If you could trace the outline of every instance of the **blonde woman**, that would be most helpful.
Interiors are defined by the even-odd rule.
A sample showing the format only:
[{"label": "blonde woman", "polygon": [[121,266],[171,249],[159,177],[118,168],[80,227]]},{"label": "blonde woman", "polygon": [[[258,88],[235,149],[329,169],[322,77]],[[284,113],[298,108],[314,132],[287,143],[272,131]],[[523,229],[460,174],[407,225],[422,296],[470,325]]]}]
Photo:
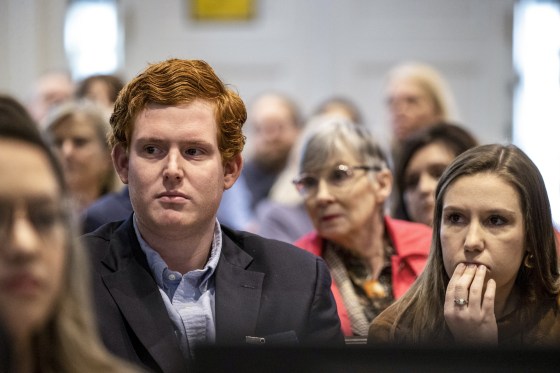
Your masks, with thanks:
[{"label": "blonde woman", "polygon": [[109,147],[106,138],[110,126],[107,117],[101,108],[90,102],[72,102],[57,108],[47,120],[46,132],[60,160],[73,204],[76,212],[81,213],[96,200],[107,193],[116,191],[122,184],[118,180],[112,164]]},{"label": "blonde woman", "polygon": [[448,84],[440,73],[432,66],[417,62],[406,62],[393,67],[389,72],[386,79],[385,97],[393,138],[394,146],[397,146],[417,130],[434,125],[439,122],[453,122],[458,120],[454,99]]}]

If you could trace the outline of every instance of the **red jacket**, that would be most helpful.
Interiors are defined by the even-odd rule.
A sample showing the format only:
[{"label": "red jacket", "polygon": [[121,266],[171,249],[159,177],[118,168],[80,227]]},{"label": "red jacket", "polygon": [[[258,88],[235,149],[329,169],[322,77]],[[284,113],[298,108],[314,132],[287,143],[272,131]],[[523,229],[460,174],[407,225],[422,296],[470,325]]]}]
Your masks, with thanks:
[{"label": "red jacket", "polygon": [[[430,249],[432,232],[431,228],[423,224],[393,219],[389,217],[385,217],[385,226],[395,249],[396,253],[391,259],[392,265],[392,279],[393,293],[396,300],[405,293],[415,280],[424,268]],[[318,256],[322,256],[323,250],[322,238],[318,236],[317,232],[313,231],[296,241],[295,245]],[[336,302],[342,330],[345,335],[352,335],[352,331],[348,314],[341,295],[334,281],[330,286]]]}]

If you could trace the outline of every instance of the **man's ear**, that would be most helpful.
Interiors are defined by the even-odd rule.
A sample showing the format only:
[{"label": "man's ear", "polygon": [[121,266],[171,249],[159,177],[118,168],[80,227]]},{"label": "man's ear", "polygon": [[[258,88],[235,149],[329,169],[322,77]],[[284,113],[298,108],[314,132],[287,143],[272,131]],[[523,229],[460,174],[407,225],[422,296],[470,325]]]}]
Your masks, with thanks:
[{"label": "man's ear", "polygon": [[383,204],[389,197],[392,191],[393,182],[393,178],[392,173],[388,168],[386,168],[376,173],[375,177],[377,182],[377,198],[379,203]]},{"label": "man's ear", "polygon": [[118,144],[114,146],[111,154],[114,167],[120,179],[124,184],[128,184],[129,159],[128,153],[122,144]]},{"label": "man's ear", "polygon": [[240,175],[242,168],[243,164],[243,160],[241,154],[238,154],[224,164],[224,190],[231,188]]}]

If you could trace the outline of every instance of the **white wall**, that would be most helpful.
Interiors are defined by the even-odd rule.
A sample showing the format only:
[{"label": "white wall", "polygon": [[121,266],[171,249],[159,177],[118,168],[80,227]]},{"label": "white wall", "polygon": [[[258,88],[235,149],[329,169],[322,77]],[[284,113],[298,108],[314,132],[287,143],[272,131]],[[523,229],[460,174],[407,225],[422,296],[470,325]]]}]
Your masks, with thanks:
[{"label": "white wall", "polygon": [[66,4],[66,0],[0,0],[0,92],[13,94],[22,100],[26,98],[36,77],[47,69],[67,66],[63,45],[63,31],[64,13]]},{"label": "white wall", "polygon": [[[383,76],[390,66],[400,61],[413,59],[431,63],[444,74],[456,96],[463,123],[485,142],[502,141],[510,138],[512,89],[513,83],[511,29],[514,0],[256,0],[256,18],[245,22],[200,22],[190,18],[188,0],[119,0],[125,27],[125,49],[123,75],[128,80],[149,63],[170,57],[206,59],[224,80],[236,87],[243,98],[249,101],[259,92],[269,89],[281,90],[296,97],[307,114],[323,99],[334,94],[346,95],[360,105],[368,122],[380,134],[386,133],[381,91]],[[24,100],[35,77],[48,68],[66,66],[62,40],[65,0],[0,0],[0,91],[11,93]]]}]

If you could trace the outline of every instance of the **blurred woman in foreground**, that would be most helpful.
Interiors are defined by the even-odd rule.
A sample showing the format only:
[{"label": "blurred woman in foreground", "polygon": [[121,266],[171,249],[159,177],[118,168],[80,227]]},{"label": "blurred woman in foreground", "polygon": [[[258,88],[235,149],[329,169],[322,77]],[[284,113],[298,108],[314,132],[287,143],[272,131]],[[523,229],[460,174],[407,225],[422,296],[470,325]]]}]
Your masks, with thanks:
[{"label": "blurred woman in foreground", "polygon": [[68,197],[64,184],[62,171],[47,145],[42,140],[37,128],[28,115],[9,103],[0,100],[0,204],[0,322],[6,330],[10,343],[12,355],[10,359],[12,372],[133,372],[129,366],[108,354],[99,341],[90,312],[90,294],[88,265],[83,257],[84,253],[78,244],[68,207]]}]

